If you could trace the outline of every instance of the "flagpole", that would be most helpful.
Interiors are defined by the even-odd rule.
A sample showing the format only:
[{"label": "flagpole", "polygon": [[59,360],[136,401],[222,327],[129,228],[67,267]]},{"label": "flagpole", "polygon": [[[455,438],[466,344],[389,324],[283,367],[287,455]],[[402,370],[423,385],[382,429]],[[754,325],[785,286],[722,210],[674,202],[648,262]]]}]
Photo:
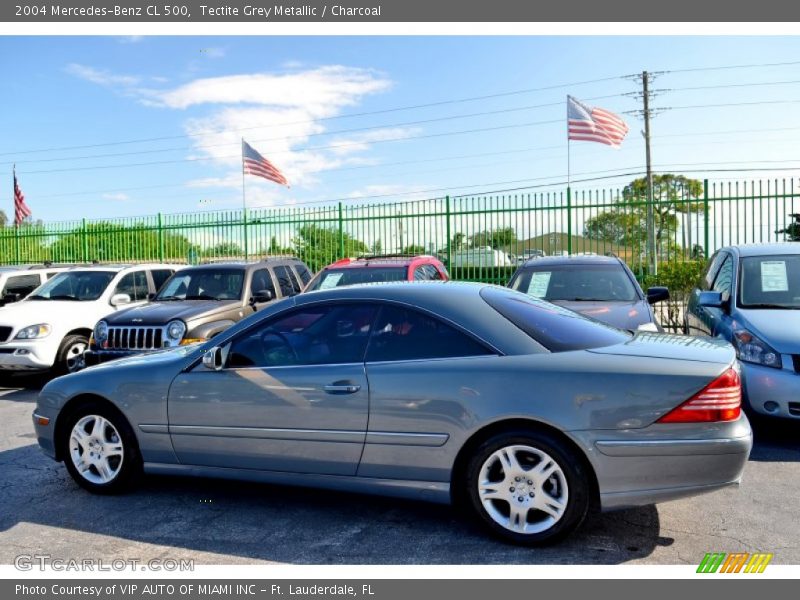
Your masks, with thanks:
[{"label": "flagpole", "polygon": [[243,232],[244,248],[245,260],[247,260],[249,255],[248,248],[247,212],[246,207],[245,178],[244,148],[245,141],[242,136],[241,140],[242,144],[241,146],[242,154],[241,160],[242,164],[242,202],[243,200],[242,209]]},{"label": "flagpole", "polygon": [[569,95],[567,95],[567,101],[566,105],[567,113],[566,123],[567,131],[567,157],[568,161],[567,184],[568,190],[570,186],[570,172],[571,168],[570,151],[569,126]]}]

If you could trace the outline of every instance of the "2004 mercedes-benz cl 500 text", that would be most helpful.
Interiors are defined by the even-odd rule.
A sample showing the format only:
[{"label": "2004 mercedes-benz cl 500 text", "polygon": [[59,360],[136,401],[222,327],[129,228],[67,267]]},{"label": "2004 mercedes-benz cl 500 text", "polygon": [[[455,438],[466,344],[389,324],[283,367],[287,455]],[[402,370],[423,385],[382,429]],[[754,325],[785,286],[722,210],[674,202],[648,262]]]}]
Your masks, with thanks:
[{"label": "2004 mercedes-benz cl 500 text", "polygon": [[740,411],[741,385],[733,347],[722,341],[641,332],[634,335],[515,291],[489,285],[447,282],[423,282],[343,287],[294,296],[263,309],[203,344],[124,359],[53,380],[42,390],[33,416],[39,443],[47,454],[63,462],[76,482],[93,493],[120,491],[141,472],[221,477],[368,492],[446,502],[462,501],[476,519],[507,540],[532,544],[554,541],[578,527],[593,504],[607,510],[662,501],[710,491],[739,482],[752,445],[751,426]]}]

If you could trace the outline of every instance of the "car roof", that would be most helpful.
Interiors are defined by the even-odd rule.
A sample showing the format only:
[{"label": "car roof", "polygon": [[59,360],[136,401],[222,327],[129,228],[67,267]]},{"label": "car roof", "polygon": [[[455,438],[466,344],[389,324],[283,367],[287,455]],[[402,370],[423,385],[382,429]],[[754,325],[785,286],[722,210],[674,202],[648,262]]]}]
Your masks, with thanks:
[{"label": "car roof", "polygon": [[729,250],[734,252],[743,257],[756,256],[765,256],[787,254],[800,254],[800,243],[794,242],[780,242],[776,243],[761,243],[734,245],[721,248],[719,250]]},{"label": "car roof", "polygon": [[546,256],[540,257],[527,261],[522,265],[523,267],[532,266],[581,265],[604,264],[622,264],[622,260],[615,256],[587,255],[570,255],[568,256]]},{"label": "car roof", "polygon": [[121,272],[125,270],[138,267],[172,269],[182,269],[185,265],[168,264],[160,263],[138,263],[134,264],[96,264],[73,266],[60,269],[65,272],[76,271],[94,271],[101,272],[106,271]]},{"label": "car roof", "polygon": [[420,263],[441,262],[436,257],[429,255],[406,255],[399,254],[395,255],[378,255],[346,258],[338,260],[326,267],[327,269],[336,268],[358,268],[381,267],[407,267],[416,263]]}]

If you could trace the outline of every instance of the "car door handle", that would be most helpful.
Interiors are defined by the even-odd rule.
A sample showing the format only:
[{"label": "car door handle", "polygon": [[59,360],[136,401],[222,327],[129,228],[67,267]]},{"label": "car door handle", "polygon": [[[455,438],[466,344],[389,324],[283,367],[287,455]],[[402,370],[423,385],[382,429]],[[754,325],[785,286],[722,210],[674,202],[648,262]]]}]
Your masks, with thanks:
[{"label": "car door handle", "polygon": [[323,389],[326,393],[333,394],[352,394],[357,392],[361,389],[361,385],[349,384],[342,384],[336,383],[334,384],[325,385]]}]

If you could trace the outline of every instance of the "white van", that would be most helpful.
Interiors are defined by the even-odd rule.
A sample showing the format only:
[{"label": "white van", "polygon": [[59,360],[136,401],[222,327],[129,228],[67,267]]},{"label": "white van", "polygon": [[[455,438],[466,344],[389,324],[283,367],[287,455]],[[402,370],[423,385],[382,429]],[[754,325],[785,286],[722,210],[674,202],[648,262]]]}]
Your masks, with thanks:
[{"label": "white van", "polygon": [[482,247],[459,250],[452,254],[452,267],[499,267],[514,266],[514,263],[508,254],[500,250],[495,250],[488,246]]},{"label": "white van", "polygon": [[51,371],[57,374],[72,373],[84,367],[83,354],[87,347],[92,330],[97,322],[112,311],[144,304],[180,266],[164,264],[143,264],[139,265],[99,265],[87,267],[73,267],[53,276],[24,299],[0,310],[0,371]]}]

